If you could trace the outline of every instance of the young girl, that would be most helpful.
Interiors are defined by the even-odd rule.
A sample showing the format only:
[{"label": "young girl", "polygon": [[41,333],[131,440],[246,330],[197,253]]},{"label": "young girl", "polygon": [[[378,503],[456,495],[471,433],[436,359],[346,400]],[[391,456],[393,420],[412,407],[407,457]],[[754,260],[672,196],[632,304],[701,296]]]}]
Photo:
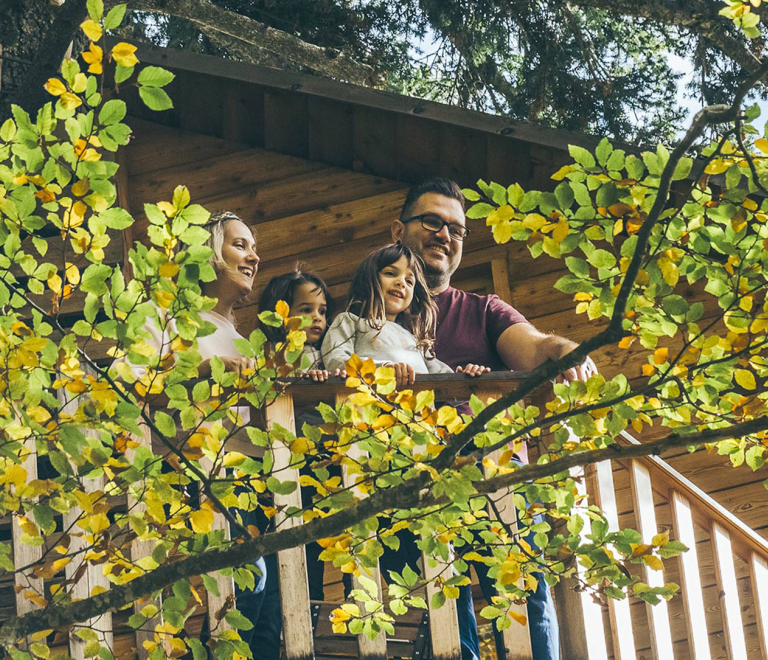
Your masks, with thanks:
[{"label": "young girl", "polygon": [[[259,298],[259,311],[275,310],[277,303],[281,300],[289,304],[289,316],[307,316],[312,323],[303,329],[306,333],[305,354],[309,357],[311,368],[303,375],[317,382],[325,381],[329,375],[323,364],[319,349],[327,330],[328,320],[333,315],[335,304],[324,281],[312,273],[303,271],[296,267],[292,272],[272,278]],[[306,546],[307,569],[310,595],[311,600],[324,600],[324,563],[319,558],[323,548],[315,542]],[[322,417],[315,409],[296,410],[296,427],[299,432],[305,423],[317,426],[324,423]],[[270,342],[285,341],[284,329],[262,325],[260,326]],[[313,487],[304,485],[301,489],[303,506],[309,506],[316,492]],[[351,591],[351,576],[344,574],[345,594]],[[339,466],[329,466],[329,473],[333,476],[342,476]],[[300,473],[315,476],[308,464]],[[322,454],[307,458],[309,463],[313,459],[325,460]],[[336,370],[335,375],[342,373]]]},{"label": "young girl", "polygon": [[[292,271],[271,279],[262,293],[258,302],[260,311],[275,310],[277,303],[281,300],[289,304],[289,316],[307,316],[312,323],[304,329],[306,340],[304,350],[310,361],[310,368],[305,375],[316,381],[325,380],[329,374],[323,365],[320,348],[328,326],[328,319],[332,318],[335,308],[334,300],[322,279],[309,272],[303,271],[297,267]],[[283,329],[262,325],[261,327],[270,342],[285,341]]]},{"label": "young girl", "polygon": [[420,261],[409,249],[399,244],[393,244],[370,253],[361,263],[352,280],[347,310],[335,319],[322,344],[322,354],[327,369],[343,369],[353,353],[362,358],[372,358],[377,365],[394,366],[398,387],[413,384],[416,373],[452,373],[452,369],[434,357],[433,347],[436,316],[434,304],[425,280]]}]

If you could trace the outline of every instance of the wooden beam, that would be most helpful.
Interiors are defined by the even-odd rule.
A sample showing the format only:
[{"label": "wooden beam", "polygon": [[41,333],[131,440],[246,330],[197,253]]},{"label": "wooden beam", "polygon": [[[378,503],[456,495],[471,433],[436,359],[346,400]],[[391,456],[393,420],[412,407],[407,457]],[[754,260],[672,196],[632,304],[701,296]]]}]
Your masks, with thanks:
[{"label": "wooden beam", "polygon": [[599,139],[583,134],[546,128],[523,122],[515,122],[503,117],[405,96],[395,93],[335,81],[318,76],[283,71],[191,52],[157,47],[137,43],[137,56],[142,63],[214,76],[224,79],[253,83],[262,87],[288,91],[312,97],[318,97],[413,117],[419,117],[459,127],[467,128],[495,135],[500,140],[513,138],[521,141],[566,151],[569,143],[592,149],[598,144]]}]

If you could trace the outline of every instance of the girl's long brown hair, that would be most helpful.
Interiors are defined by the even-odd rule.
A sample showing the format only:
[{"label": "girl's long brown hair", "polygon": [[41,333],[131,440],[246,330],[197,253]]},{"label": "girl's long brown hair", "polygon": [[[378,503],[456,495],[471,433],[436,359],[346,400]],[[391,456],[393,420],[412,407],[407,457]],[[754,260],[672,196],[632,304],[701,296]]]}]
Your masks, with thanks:
[{"label": "girl's long brown hair", "polygon": [[384,297],[378,274],[385,268],[397,262],[400,258],[405,257],[409,267],[413,273],[415,281],[412,300],[408,309],[398,315],[396,322],[407,330],[416,338],[417,345],[428,359],[435,358],[433,349],[436,324],[436,306],[426,282],[421,261],[410,249],[400,244],[392,244],[379,249],[366,256],[357,268],[351,283],[347,311],[365,320],[372,329],[381,330],[387,322]]}]

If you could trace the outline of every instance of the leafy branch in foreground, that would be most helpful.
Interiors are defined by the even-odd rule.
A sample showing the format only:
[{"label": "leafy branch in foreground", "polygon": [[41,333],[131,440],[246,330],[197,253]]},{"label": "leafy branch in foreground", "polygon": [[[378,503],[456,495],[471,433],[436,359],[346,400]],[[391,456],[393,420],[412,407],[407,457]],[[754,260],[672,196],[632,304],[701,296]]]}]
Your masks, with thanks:
[{"label": "leafy branch in foreground", "polygon": [[[604,460],[657,454],[673,447],[707,445],[756,470],[763,467],[768,439],[766,378],[768,202],[757,194],[768,185],[768,142],[752,126],[757,110],[740,108],[747,90],[766,72],[763,66],[741,87],[733,105],[704,108],[676,149],[630,154],[602,140],[594,153],[572,146],[573,163],[557,172],[554,193],[479,182],[468,217],[485,219],[498,242],[527,241],[532,254],[563,258],[570,273],[557,284],[596,325],[596,334],[568,355],[525,374],[514,391],[491,403],[471,399],[472,416],[463,417],[429,392],[396,391],[393,371],[355,358],[350,363],[346,403],[318,406],[324,424],[293,429],[245,424],[239,408],[269,406],[301,363],[304,320],[289,317],[287,304],[260,316],[263,324],[285,327],[287,340],[272,346],[258,329],[236,346],[255,368],[232,374],[214,357],[209,378],[200,378],[198,340],[214,330],[200,315],[216,304],[202,290],[216,276],[206,244],[208,215],[180,185],[171,200],[146,205],[147,241],[130,250],[131,279],[108,258],[113,233],[132,226],[134,218],[116,205],[114,151],[129,140],[125,103],[103,85],[103,34],[123,21],[124,5],[104,13],[100,0],[90,0],[83,31],[91,42],[80,63],[69,59],[45,87],[58,100],[41,108],[35,120],[18,108],[0,128],[0,428],[0,513],[10,516],[25,545],[40,549],[36,560],[24,566],[13,564],[10,543],[0,543],[0,569],[30,578],[21,595],[41,608],[0,625],[0,643],[12,656],[25,657],[20,640],[32,641],[35,655],[47,657],[46,631],[77,624],[168,588],[175,595],[129,620],[138,628],[157,612],[165,618],[150,649],[153,658],[204,650],[183,625],[201,605],[190,580],[198,576],[213,591],[215,570],[247,590],[255,582],[252,562],[262,555],[320,540],[323,560],[361,578],[356,600],[334,611],[334,629],[377,635],[409,608],[424,608],[423,580],[410,570],[391,577],[388,603],[365,573],[387,548],[399,548],[399,530],[410,530],[427,556],[453,564],[436,578],[435,606],[457,596],[470,560],[483,562],[500,591],[484,612],[501,629],[520,621],[511,608],[539,578],[551,583],[579,575],[580,586],[605,599],[635,595],[650,602],[673,596],[677,585],[650,588],[633,575],[634,563],[657,569],[685,548],[662,533],[647,543],[633,530],[610,531],[603,513],[581,498],[571,469]],[[554,398],[530,401],[555,376],[602,348],[614,343],[645,358],[640,372],[554,386]],[[150,108],[168,108],[171,74],[152,66],[137,72],[134,47],[120,42],[110,50],[118,88],[135,85]],[[113,587],[77,600],[66,567],[103,569]],[[218,658],[251,654],[235,630],[217,630],[211,643]],[[627,448],[616,440],[630,426],[639,434],[654,424],[669,427],[667,437]],[[685,156],[708,126],[723,124],[721,135],[698,164]],[[289,494],[310,485],[317,494],[301,508],[284,506],[272,497]],[[512,460],[517,442],[537,445],[539,464],[520,467]],[[517,532],[498,515],[502,495],[511,497],[518,519]],[[283,522],[263,531],[248,526],[248,513],[274,519],[279,507]],[[298,481],[275,463],[276,452],[290,453],[290,467],[303,469]],[[150,541],[155,549],[146,557],[130,555],[135,541]],[[235,627],[250,625],[236,610],[217,613]],[[47,476],[33,473],[32,453],[51,466]],[[151,431],[162,450],[140,442],[143,426]],[[227,519],[234,538],[228,539],[217,519]],[[111,656],[96,638],[93,655]],[[685,288],[692,287],[699,300],[690,304]],[[75,516],[73,525],[60,526],[63,515]],[[153,346],[150,330],[164,338]],[[152,404],[162,392],[165,408]],[[351,479],[342,484],[339,466]]]}]

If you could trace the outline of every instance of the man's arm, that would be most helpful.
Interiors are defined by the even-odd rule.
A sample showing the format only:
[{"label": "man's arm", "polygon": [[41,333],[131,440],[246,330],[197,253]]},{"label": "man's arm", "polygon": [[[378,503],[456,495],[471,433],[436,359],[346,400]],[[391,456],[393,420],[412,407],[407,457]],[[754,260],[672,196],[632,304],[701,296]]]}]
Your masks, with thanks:
[{"label": "man's arm", "polygon": [[[576,348],[577,344],[561,336],[542,333],[529,323],[516,323],[504,331],[499,338],[496,345],[497,352],[507,367],[514,370],[527,371],[534,369],[548,359],[557,360],[569,353]],[[563,377],[567,380],[580,380],[585,381],[598,371],[592,359],[588,357],[582,364],[563,373]]]}]

